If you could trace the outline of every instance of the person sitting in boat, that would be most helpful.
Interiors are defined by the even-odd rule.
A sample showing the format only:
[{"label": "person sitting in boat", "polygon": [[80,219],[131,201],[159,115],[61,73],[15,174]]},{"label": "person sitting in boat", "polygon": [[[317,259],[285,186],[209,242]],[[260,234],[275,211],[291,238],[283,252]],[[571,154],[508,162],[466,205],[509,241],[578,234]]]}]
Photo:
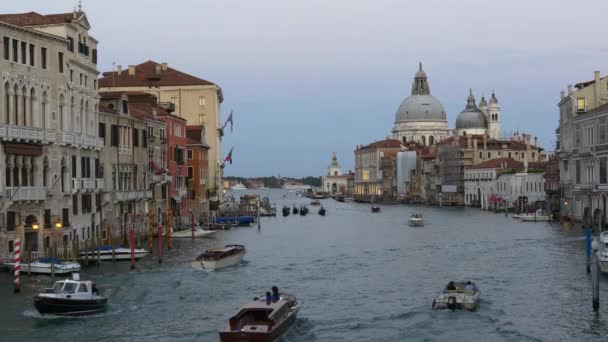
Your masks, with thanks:
[{"label": "person sitting in boat", "polygon": [[447,286],[446,289],[446,290],[450,291],[451,290],[456,290],[456,287],[454,282],[452,281],[450,281]]},{"label": "person sitting in boat", "polygon": [[475,291],[475,287],[474,286],[471,282],[472,281],[467,281],[467,282],[464,288],[464,291],[468,291],[473,292]]},{"label": "person sitting in boat", "polygon": [[99,295],[99,292],[96,286],[96,284],[93,284],[92,287],[92,294],[95,295]]},{"label": "person sitting in boat", "polygon": [[277,286],[272,286],[272,302],[276,302],[280,300],[279,290]]}]

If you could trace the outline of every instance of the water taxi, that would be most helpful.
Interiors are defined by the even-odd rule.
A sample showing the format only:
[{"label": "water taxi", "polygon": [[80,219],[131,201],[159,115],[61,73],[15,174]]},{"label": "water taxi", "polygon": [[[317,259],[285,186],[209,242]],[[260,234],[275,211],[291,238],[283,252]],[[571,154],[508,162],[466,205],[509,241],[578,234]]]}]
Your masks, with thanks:
[{"label": "water taxi", "polygon": [[433,302],[431,307],[434,309],[448,309],[452,310],[459,309],[463,309],[473,311],[478,307],[480,292],[475,283],[469,281],[467,282],[450,282]]}]

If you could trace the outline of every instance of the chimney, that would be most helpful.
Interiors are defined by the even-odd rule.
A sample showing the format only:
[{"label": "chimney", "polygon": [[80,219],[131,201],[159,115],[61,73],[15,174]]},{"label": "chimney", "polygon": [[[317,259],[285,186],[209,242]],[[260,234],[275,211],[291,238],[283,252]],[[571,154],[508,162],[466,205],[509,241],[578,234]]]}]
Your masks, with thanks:
[{"label": "chimney", "polygon": [[594,85],[594,106],[597,108],[600,104],[600,71],[594,71],[595,80]]},{"label": "chimney", "polygon": [[160,75],[161,73],[161,67],[160,65],[156,65],[155,67],[155,71],[156,75]]},{"label": "chimney", "polygon": [[119,65],[117,67],[117,73],[120,74],[122,73],[122,67],[123,66]]},{"label": "chimney", "polygon": [[161,63],[162,69],[162,71],[166,71],[168,68],[168,64],[166,63]]},{"label": "chimney", "polygon": [[134,65],[130,65],[128,69],[128,72],[129,76],[134,76],[135,74],[135,67]]},{"label": "chimney", "polygon": [[561,91],[560,94],[560,99],[562,100],[566,97],[565,95],[565,91]]},{"label": "chimney", "polygon": [[536,135],[534,138],[534,146],[538,147],[538,138]]},{"label": "chimney", "polygon": [[568,85],[568,95],[570,95],[574,92],[573,91],[572,85]]}]

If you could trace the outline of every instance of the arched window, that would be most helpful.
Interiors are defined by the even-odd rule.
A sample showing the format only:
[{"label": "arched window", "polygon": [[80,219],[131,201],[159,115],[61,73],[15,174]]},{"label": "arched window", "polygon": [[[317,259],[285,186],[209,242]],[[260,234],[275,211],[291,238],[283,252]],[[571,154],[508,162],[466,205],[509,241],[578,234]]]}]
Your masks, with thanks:
[{"label": "arched window", "polygon": [[64,117],[63,119],[64,113],[64,98],[63,94],[61,94],[59,100],[59,111],[58,115],[59,125],[59,130],[64,130],[63,121],[64,123]]},{"label": "arched window", "polygon": [[404,137],[402,139],[404,145],[406,142],[406,137]]},{"label": "arched window", "polygon": [[48,102],[47,93],[45,92],[42,93],[41,106],[41,126],[44,128],[46,128],[47,116],[47,100]]},{"label": "arched window", "polygon": [[19,101],[19,90],[17,85],[15,85],[14,88],[14,101],[13,116],[14,120],[13,124],[18,125]]},{"label": "arched window", "polygon": [[32,127],[33,126],[34,126],[33,120],[35,113],[34,114],[35,108],[36,95],[34,87],[33,89],[32,87],[30,90],[30,95],[29,108],[28,113],[29,111],[29,117],[28,121]]},{"label": "arched window", "polygon": [[422,135],[421,140],[422,145],[426,145],[426,138],[427,137],[423,136]]},{"label": "arched window", "polygon": [[430,146],[434,145],[434,136],[430,136],[429,139],[429,144]]},{"label": "arched window", "polygon": [[24,86],[22,89],[22,125],[27,126],[28,122],[27,118],[29,109],[27,98],[27,94],[28,94],[27,90]]},{"label": "arched window", "polygon": [[8,243],[8,251],[9,253],[13,253],[14,251],[14,241],[12,240],[11,239]]},{"label": "arched window", "polygon": [[4,99],[5,103],[4,107],[4,111],[5,123],[8,124],[10,123],[10,102],[11,98],[10,91],[10,86],[8,82],[6,82],[5,85],[4,90],[5,94]]},{"label": "arched window", "polygon": [[45,156],[43,162],[43,186],[46,187],[48,183],[48,178],[49,164],[47,156]]}]

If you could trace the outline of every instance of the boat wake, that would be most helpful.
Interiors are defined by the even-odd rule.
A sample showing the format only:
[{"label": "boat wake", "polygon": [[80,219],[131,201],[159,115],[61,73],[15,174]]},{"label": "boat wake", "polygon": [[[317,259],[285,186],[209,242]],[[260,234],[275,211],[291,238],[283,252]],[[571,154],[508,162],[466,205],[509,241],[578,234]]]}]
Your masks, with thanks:
[{"label": "boat wake", "polygon": [[22,316],[29,318],[37,319],[42,320],[79,320],[99,318],[108,317],[122,314],[124,311],[121,309],[117,309],[113,310],[109,308],[109,309],[103,312],[94,314],[77,316],[67,316],[47,314],[43,315],[35,310],[26,310],[22,312]]}]

